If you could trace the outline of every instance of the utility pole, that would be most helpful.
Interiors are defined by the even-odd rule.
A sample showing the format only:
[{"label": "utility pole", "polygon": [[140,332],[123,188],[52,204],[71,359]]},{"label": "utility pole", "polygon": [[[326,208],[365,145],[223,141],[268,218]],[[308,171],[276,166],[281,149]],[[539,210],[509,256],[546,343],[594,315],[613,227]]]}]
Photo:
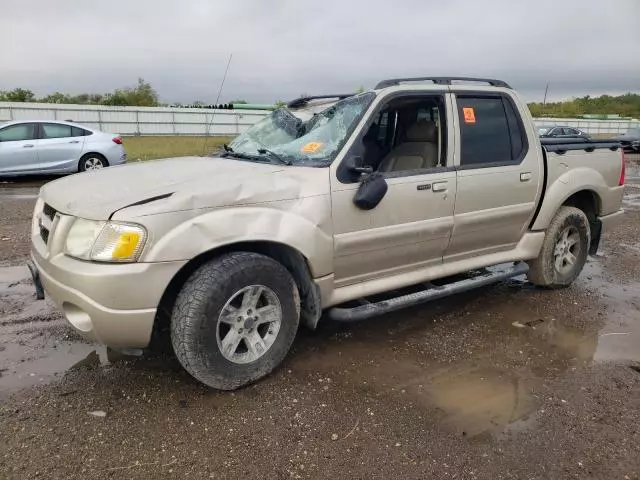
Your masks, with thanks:
[{"label": "utility pole", "polygon": [[547,82],[545,89],[545,90],[542,107],[542,116],[544,116],[544,111],[546,103],[548,91],[549,86],[549,82]]}]

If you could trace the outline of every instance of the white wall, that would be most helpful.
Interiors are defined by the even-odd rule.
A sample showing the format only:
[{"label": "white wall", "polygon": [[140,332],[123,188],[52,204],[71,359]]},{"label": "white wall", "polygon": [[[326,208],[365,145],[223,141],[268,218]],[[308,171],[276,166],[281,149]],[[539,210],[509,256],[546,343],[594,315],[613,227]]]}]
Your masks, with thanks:
[{"label": "white wall", "polygon": [[623,133],[632,128],[640,128],[640,120],[602,120],[590,119],[568,118],[534,118],[534,122],[538,127],[549,126],[555,126],[557,125],[575,127],[589,134],[616,134]]},{"label": "white wall", "polygon": [[0,121],[17,120],[66,120],[76,122],[103,131],[125,135],[237,135],[270,112],[259,110],[224,110],[164,107],[115,107],[92,105],[74,105],[6,102],[0,102]]},{"label": "white wall", "polygon": [[[218,110],[168,107],[114,107],[91,105],[73,105],[30,103],[0,102],[0,121],[15,120],[69,120],[108,132],[126,135],[234,135],[241,133],[254,123],[270,112],[259,110]],[[533,120],[537,126],[567,125],[578,128],[592,134],[618,134],[633,128],[640,128],[640,121],[579,119],[574,118],[560,119],[537,118]]]}]

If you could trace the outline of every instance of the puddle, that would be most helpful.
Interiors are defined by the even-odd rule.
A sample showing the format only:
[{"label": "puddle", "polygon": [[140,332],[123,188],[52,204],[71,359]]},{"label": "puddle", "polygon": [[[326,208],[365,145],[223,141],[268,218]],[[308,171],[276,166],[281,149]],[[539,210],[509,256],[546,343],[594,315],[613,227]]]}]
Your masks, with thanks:
[{"label": "puddle", "polygon": [[467,372],[442,375],[431,379],[426,389],[426,394],[433,405],[444,413],[442,420],[443,425],[463,435],[472,437],[485,432],[495,433],[504,431],[506,427],[517,422],[525,422],[536,409],[536,404],[521,378],[510,372],[488,369]]},{"label": "puddle", "polygon": [[0,267],[0,397],[23,388],[52,381],[58,376],[78,366],[79,362],[88,361],[93,353],[99,364],[105,364],[108,360],[105,349],[101,349],[77,336],[49,301],[35,300],[34,288],[27,267]]},{"label": "puddle", "polygon": [[107,355],[106,348],[96,350],[96,345],[61,341],[51,345],[47,348],[32,348],[28,345],[14,344],[5,344],[0,347],[0,365],[2,365],[0,372],[0,397],[27,387],[50,382],[66,372],[82,368],[93,368],[110,364]]},{"label": "puddle", "polygon": [[597,362],[640,362],[640,283],[634,283],[619,285],[612,284],[605,279],[600,265],[595,260],[587,264],[583,273],[581,284],[596,291],[602,296],[601,301],[606,307],[606,312],[604,316],[604,324],[597,334],[597,347],[592,359]]}]

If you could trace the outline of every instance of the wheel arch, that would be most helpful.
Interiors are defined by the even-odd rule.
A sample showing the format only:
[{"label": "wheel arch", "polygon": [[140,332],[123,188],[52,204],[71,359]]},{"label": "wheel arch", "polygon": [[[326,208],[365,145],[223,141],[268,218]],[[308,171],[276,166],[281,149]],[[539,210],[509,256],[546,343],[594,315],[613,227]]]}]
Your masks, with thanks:
[{"label": "wheel arch", "polygon": [[313,279],[308,259],[301,252],[290,246],[282,243],[270,241],[245,241],[217,247],[199,254],[184,265],[172,278],[162,295],[159,303],[152,336],[152,343],[167,342],[172,310],[177,296],[187,279],[201,266],[213,259],[227,253],[236,252],[248,252],[262,254],[279,262],[287,269],[294,279],[300,295],[300,310],[302,323],[314,330],[322,312],[320,291]]}]

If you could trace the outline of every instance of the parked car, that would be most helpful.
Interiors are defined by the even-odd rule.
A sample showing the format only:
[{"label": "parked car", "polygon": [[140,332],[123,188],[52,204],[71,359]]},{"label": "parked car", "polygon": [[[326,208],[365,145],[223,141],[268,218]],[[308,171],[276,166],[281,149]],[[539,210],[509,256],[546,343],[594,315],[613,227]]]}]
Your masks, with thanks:
[{"label": "parked car", "polygon": [[620,219],[624,182],[624,160],[616,141],[539,138],[526,104],[504,81],[486,80],[487,86],[440,77],[386,80],[363,94],[296,99],[253,125],[216,155],[133,164],[87,176],[71,176],[51,182],[41,188],[33,216],[31,267],[35,282],[57,303],[71,325],[84,336],[116,348],[145,348],[154,339],[169,336],[180,364],[196,379],[217,389],[235,389],[267,375],[285,359],[301,323],[314,330],[322,315],[338,322],[360,320],[525,273],[534,284],[550,288],[568,287],[581,272],[589,254],[597,251],[602,231]]},{"label": "parked car", "polygon": [[120,136],[102,132],[75,123],[56,121],[13,121],[0,124],[0,176],[9,176],[35,174],[65,174],[99,169],[112,165],[118,165],[126,162],[127,156]]},{"label": "parked car", "polygon": [[640,128],[631,129],[625,133],[618,136],[616,140],[620,142],[624,150],[631,151],[640,152]]},{"label": "parked car", "polygon": [[542,127],[538,129],[539,136],[543,138],[590,138],[590,136],[585,132],[573,127],[563,126],[553,126],[549,127]]}]

